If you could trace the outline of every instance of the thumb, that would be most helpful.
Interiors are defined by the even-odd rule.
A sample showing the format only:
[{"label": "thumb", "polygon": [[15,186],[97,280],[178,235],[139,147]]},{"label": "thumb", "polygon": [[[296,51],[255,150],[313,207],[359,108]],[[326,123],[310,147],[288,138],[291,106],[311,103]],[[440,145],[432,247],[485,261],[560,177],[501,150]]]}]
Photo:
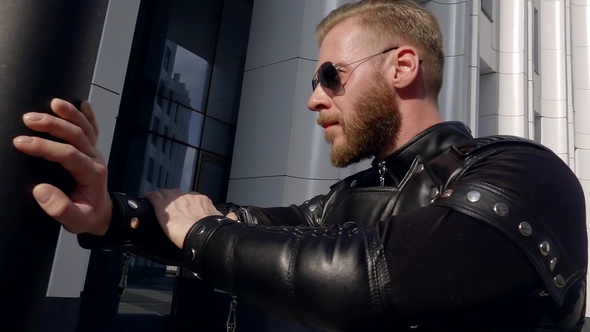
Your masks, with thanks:
[{"label": "thumb", "polygon": [[33,190],[33,195],[39,205],[47,214],[61,223],[69,232],[77,234],[85,232],[85,228],[87,228],[82,221],[85,220],[82,212],[79,207],[72,202],[64,192],[54,186],[47,184],[39,184]]}]

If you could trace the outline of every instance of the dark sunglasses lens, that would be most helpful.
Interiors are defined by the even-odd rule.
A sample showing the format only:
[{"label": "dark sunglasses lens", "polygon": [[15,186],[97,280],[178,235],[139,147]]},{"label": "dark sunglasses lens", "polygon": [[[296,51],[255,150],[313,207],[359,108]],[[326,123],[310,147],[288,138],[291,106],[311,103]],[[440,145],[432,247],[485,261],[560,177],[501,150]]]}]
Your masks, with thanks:
[{"label": "dark sunglasses lens", "polygon": [[318,78],[319,82],[322,86],[330,91],[335,94],[339,92],[340,88],[341,81],[340,80],[340,76],[338,71],[332,63],[326,62],[319,67],[318,74]]}]

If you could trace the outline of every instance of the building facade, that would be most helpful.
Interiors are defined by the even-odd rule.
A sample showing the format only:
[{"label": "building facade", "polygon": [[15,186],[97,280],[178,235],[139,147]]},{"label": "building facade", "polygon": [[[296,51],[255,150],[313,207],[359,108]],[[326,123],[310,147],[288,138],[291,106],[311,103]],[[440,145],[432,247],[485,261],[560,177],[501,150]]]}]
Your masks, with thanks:
[{"label": "building facade", "polygon": [[[368,161],[342,169],[332,167],[328,159],[329,148],[306,105],[318,55],[313,28],[329,11],[351,0],[128,0],[110,2],[89,99],[96,111],[101,131],[98,146],[109,162],[110,188],[138,196],[157,187],[191,189],[210,195],[213,200],[264,206],[281,206],[300,202],[325,191],[336,181],[369,166]],[[445,77],[439,103],[444,120],[459,120],[468,124],[475,136],[506,134],[531,138],[551,148],[577,173],[590,203],[590,31],[590,0],[415,0],[437,16],[444,32]],[[61,231],[47,294],[47,314],[62,331],[86,331],[85,326],[110,326],[110,331],[129,323],[123,317],[138,315],[155,331],[168,322],[165,316],[177,316],[181,322],[224,328],[227,295],[206,287],[180,268],[160,266],[139,257],[133,257],[128,290],[121,298],[117,292],[121,269],[121,254],[81,250],[74,235]],[[247,306],[241,307],[238,322],[244,330],[269,331],[303,331],[276,318],[267,316]]]}]

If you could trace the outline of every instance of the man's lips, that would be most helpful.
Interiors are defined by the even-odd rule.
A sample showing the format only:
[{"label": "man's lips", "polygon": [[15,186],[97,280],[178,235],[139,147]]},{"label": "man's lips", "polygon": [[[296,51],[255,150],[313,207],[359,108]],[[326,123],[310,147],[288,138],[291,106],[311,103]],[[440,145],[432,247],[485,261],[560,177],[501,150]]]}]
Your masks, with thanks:
[{"label": "man's lips", "polygon": [[329,123],[324,123],[323,122],[322,127],[325,129],[331,126],[339,124],[338,122],[331,122]]}]

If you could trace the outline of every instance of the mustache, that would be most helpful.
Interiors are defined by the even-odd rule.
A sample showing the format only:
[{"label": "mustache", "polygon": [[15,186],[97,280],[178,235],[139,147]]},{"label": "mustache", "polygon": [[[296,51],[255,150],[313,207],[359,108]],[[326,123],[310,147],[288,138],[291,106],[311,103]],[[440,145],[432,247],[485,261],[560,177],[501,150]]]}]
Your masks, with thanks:
[{"label": "mustache", "polygon": [[321,114],[317,117],[316,122],[319,126],[325,126],[323,125],[338,123],[343,124],[343,118],[341,115],[335,114],[330,115],[326,114],[323,114],[319,113]]}]

